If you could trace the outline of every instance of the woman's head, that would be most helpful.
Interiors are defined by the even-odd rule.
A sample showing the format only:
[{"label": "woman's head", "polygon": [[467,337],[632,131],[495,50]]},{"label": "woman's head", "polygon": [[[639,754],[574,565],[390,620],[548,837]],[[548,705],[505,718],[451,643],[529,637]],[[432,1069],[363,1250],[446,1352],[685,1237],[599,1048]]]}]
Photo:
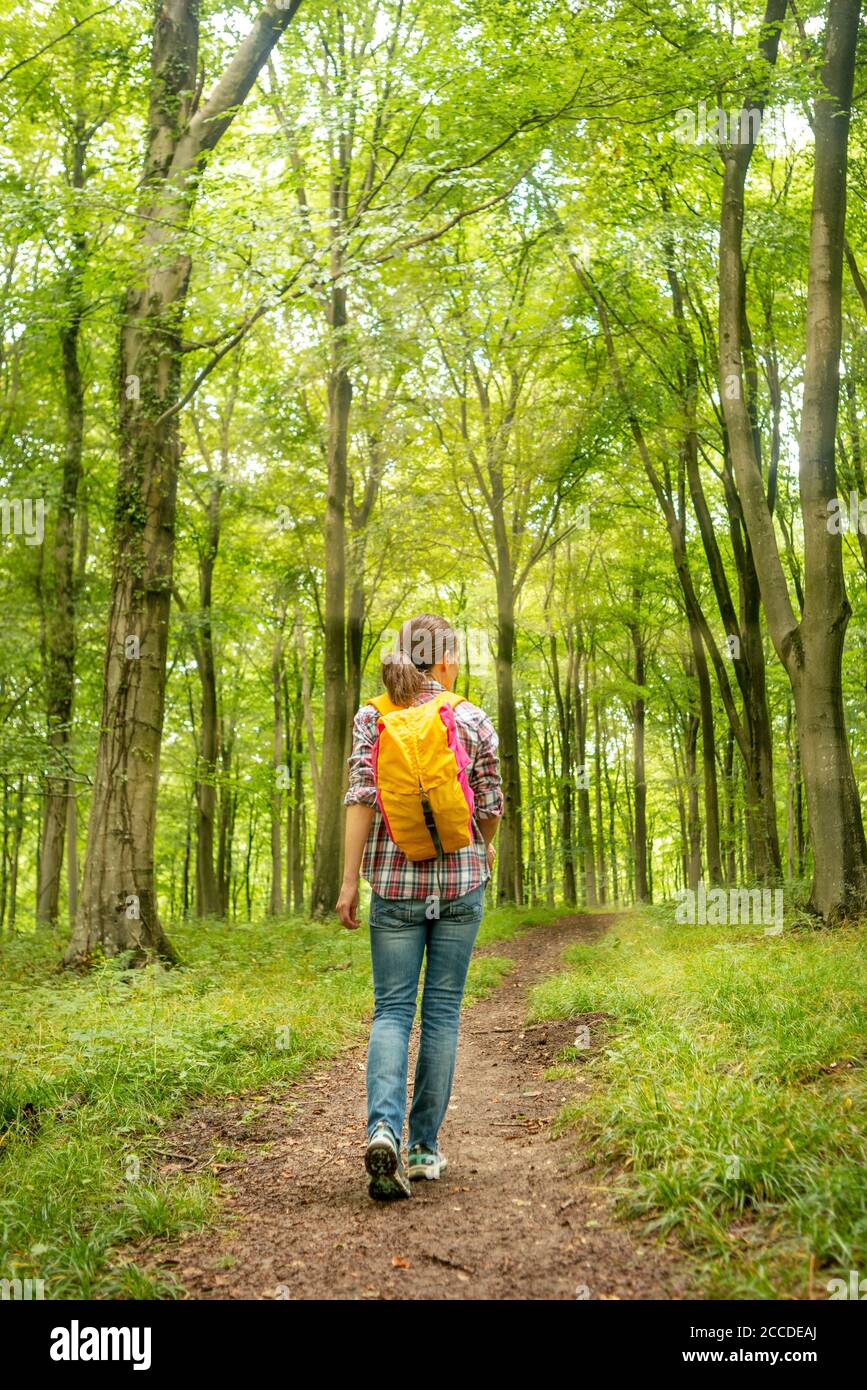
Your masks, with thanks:
[{"label": "woman's head", "polygon": [[394,705],[408,706],[422,687],[425,680],[433,677],[450,689],[453,685],[459,663],[457,634],[449,623],[441,617],[425,614],[407,621],[403,624],[394,650],[383,658],[381,673],[386,690]]}]

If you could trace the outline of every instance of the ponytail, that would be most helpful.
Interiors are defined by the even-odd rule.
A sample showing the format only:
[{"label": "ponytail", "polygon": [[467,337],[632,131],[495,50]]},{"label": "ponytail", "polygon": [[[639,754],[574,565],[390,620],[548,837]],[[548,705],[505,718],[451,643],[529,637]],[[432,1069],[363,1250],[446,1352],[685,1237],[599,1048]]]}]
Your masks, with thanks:
[{"label": "ponytail", "polygon": [[382,664],[382,679],[392,703],[399,706],[407,706],[411,704],[415,696],[422,688],[425,679],[421,670],[413,664],[411,657],[402,651],[385,655]]},{"label": "ponytail", "polygon": [[457,660],[458,641],[456,632],[446,620],[440,617],[424,614],[407,621],[402,625],[396,648],[382,659],[381,676],[391,702],[402,707],[412,704],[416,695],[422,690],[426,676],[433,666],[448,658]]}]

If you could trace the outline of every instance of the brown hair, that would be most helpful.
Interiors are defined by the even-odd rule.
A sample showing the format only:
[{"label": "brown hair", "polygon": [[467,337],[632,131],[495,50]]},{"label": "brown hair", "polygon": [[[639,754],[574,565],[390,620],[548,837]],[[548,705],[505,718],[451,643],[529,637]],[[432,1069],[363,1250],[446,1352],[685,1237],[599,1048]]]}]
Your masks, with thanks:
[{"label": "brown hair", "polygon": [[426,674],[432,667],[448,658],[454,661],[457,657],[458,637],[452,626],[442,617],[424,614],[403,622],[395,649],[382,659],[381,674],[387,693],[394,704],[404,706],[411,704],[416,694],[421,690]]}]

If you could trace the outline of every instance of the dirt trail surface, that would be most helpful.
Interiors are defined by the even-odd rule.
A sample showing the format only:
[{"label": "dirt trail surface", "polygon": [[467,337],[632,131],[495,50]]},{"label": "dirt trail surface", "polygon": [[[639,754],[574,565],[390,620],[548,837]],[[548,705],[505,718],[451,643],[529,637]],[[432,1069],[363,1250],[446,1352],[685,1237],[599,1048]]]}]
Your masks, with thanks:
[{"label": "dirt trail surface", "polygon": [[[343,1052],[322,1071],[297,1083],[280,1099],[244,1096],[226,1106],[201,1107],[189,1113],[167,1143],[185,1169],[211,1167],[215,1144],[244,1152],[244,1160],[219,1171],[224,1200],[222,1227],[136,1255],[153,1268],[176,1274],[191,1299],[674,1299],[691,1297],[683,1259],[671,1248],[643,1241],[635,1228],[615,1222],[605,1178],[585,1168],[574,1134],[553,1140],[548,1129],[563,1100],[580,1095],[586,1081],[546,1081],[543,1074],[586,1022],[592,1046],[601,1040],[600,1015],[524,1027],[528,988],[560,967],[565,946],[599,938],[613,918],[599,915],[564,918],[478,950],[514,959],[514,968],[492,993],[464,1009],[452,1101],[439,1141],[450,1164],[440,1180],[415,1182],[412,1198],[380,1204],[368,1198],[363,1160],[366,1139],[365,1044]],[[410,1078],[415,1060],[417,1021],[413,1036]]]}]

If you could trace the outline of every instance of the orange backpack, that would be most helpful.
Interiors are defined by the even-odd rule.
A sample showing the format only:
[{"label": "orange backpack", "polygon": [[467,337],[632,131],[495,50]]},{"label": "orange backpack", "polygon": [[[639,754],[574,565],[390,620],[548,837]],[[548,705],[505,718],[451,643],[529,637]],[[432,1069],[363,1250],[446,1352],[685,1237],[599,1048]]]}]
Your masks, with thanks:
[{"label": "orange backpack", "polygon": [[395,706],[386,693],[370,701],[380,713],[377,723],[378,738],[373,751],[373,769],[377,790],[377,804],[382,812],[389,837],[411,862],[435,858],[437,850],[425,819],[426,806],[430,809],[443,852],[449,852],[471,845],[474,796],[466,771],[470,759],[458,736],[454,708],[464,697],[444,691],[428,701],[408,707]]}]

